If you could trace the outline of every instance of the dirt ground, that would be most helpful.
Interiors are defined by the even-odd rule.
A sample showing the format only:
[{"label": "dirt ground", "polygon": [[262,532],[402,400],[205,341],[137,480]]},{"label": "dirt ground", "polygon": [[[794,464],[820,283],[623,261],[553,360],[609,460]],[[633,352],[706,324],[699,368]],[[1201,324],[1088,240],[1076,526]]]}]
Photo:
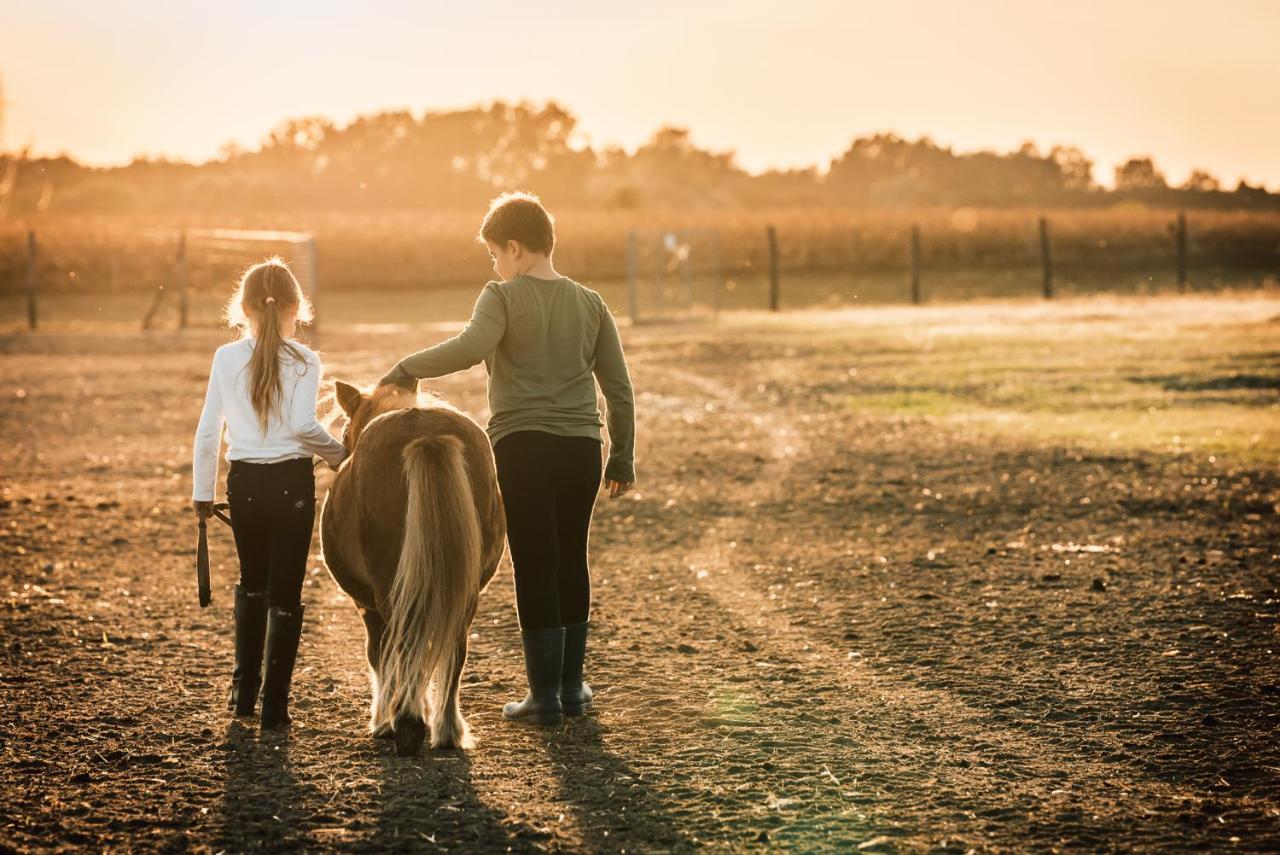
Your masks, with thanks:
[{"label": "dirt ground", "polygon": [[[503,723],[500,704],[522,695],[523,675],[508,564],[481,599],[462,701],[479,746],[404,759],[365,732],[368,692],[361,621],[316,554],[303,595],[308,608],[294,692],[295,725],[284,735],[266,735],[226,714],[235,559],[229,532],[212,526],[214,606],[198,608],[194,575],[195,524],[188,510],[190,445],[211,353],[223,333],[74,329],[0,336],[0,622],[0,849],[494,851],[727,851],[1274,850],[1280,846],[1280,465],[1280,300],[1274,293],[1241,297],[1063,301],[722,318],[719,323],[624,331],[639,401],[638,488],[629,498],[599,501],[593,537],[593,627],[586,672],[597,693],[597,713],[545,731]],[[324,343],[330,376],[370,383],[400,355],[445,335],[438,328],[329,326]],[[483,421],[484,377],[479,369],[429,385]]]}]

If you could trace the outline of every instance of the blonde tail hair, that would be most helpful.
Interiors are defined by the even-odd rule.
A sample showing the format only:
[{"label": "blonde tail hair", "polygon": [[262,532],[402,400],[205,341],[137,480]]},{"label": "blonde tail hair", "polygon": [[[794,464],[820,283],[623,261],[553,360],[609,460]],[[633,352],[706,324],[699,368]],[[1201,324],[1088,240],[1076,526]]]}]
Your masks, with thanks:
[{"label": "blonde tail hair", "polygon": [[[461,439],[451,436],[434,436],[412,440],[402,453],[408,496],[404,534],[396,573],[386,603],[380,607],[386,621],[374,687],[371,728],[375,733],[393,727],[397,715],[417,714],[427,721],[432,715],[427,696],[433,677],[437,687],[435,705],[443,704],[442,693],[448,685],[477,604],[482,547],[480,523],[477,515]],[[469,741],[465,722],[461,722],[463,743]]]}]

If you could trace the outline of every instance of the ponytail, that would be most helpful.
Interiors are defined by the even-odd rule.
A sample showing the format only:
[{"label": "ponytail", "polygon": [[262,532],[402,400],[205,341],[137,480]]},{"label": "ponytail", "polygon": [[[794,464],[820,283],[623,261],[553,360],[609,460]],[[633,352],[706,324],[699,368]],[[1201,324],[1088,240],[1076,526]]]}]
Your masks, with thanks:
[{"label": "ponytail", "polygon": [[270,415],[279,408],[283,394],[281,356],[283,350],[306,369],[306,359],[301,350],[281,334],[280,323],[282,310],[298,306],[298,320],[305,322],[310,319],[310,305],[289,268],[276,256],[249,269],[242,278],[237,294],[227,306],[227,320],[240,328],[246,338],[251,331],[250,317],[257,319],[257,337],[248,366],[250,399],[262,432],[266,433]]}]

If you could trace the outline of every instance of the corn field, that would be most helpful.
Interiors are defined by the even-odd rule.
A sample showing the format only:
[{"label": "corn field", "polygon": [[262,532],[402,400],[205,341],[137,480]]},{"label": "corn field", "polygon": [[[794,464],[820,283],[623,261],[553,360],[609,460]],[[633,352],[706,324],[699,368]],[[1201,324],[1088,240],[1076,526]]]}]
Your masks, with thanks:
[{"label": "corn field", "polygon": [[[619,280],[626,276],[627,233],[633,229],[713,228],[721,233],[723,274],[730,284],[763,276],[768,262],[765,232],[770,224],[778,229],[781,273],[885,276],[908,269],[910,227],[920,227],[922,271],[980,275],[1039,268],[1039,217],[1048,218],[1054,267],[1065,275],[1117,272],[1163,275],[1173,268],[1175,211],[1124,206],[1102,209],[850,209],[830,208],[674,211],[563,210],[557,213],[557,267],[579,280]],[[208,227],[307,230],[315,233],[322,279],[328,291],[465,287],[491,277],[486,255],[475,239],[480,212],[390,213],[172,219],[75,216],[0,220],[0,293],[22,290],[27,280],[27,232],[34,229],[38,240],[37,278],[41,290],[94,294],[150,290],[167,280],[181,230]],[[1209,271],[1209,278],[1263,281],[1280,274],[1280,212],[1188,212],[1188,260],[1192,273]],[[191,287],[221,290],[235,271],[192,264]]]}]

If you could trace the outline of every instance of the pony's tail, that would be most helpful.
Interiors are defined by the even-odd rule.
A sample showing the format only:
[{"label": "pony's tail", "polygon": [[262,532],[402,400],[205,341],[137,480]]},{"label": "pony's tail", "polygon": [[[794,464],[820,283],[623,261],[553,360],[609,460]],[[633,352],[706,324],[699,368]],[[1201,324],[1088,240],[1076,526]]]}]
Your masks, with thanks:
[{"label": "pony's tail", "polygon": [[419,715],[428,720],[427,695],[433,676],[438,687],[446,688],[476,606],[481,568],[481,534],[461,439],[451,436],[434,436],[411,440],[402,453],[407,489],[406,521],[397,570],[383,612],[386,622],[375,689],[371,728],[376,732],[393,727],[398,715]]}]

